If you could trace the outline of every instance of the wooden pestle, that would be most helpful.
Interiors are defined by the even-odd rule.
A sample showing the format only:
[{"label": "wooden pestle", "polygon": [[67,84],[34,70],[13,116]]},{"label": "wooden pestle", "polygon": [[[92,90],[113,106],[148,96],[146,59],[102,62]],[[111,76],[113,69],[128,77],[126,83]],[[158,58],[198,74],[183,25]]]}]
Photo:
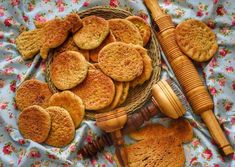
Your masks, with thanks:
[{"label": "wooden pestle", "polygon": [[220,149],[222,150],[225,155],[233,154],[233,149],[228,141],[225,136],[222,130],[213,113],[213,102],[210,96],[202,82],[200,78],[196,69],[191,61],[187,56],[182,53],[177,44],[175,38],[175,27],[172,21],[171,16],[164,13],[158,4],[157,0],[144,0],[147,7],[150,11],[153,19],[157,26],[156,34],[159,42],[176,76],[182,87],[184,92],[192,107],[194,112],[200,115],[205,123],[212,137],[215,141]]}]

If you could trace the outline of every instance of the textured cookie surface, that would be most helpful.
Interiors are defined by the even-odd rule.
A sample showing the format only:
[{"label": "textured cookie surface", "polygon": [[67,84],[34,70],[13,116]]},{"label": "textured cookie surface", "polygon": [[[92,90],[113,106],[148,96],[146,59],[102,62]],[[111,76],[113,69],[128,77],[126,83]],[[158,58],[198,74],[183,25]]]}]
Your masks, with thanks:
[{"label": "textured cookie surface", "polygon": [[35,105],[34,105],[24,109],[19,115],[18,123],[19,129],[24,138],[33,140],[34,141],[40,143],[44,142],[48,136],[51,126],[51,119],[49,114],[46,110],[39,106]]},{"label": "textured cookie surface", "polygon": [[143,62],[142,58],[137,50],[130,45],[122,42],[115,42],[107,45],[99,52],[98,59],[99,66],[104,73],[112,78],[117,81],[124,81],[122,82],[130,81],[141,75],[141,74],[143,70]]},{"label": "textured cookie surface", "polygon": [[93,66],[90,66],[88,72],[86,79],[80,84],[75,87],[76,88],[71,89],[71,91],[80,97],[83,101],[85,105],[85,109],[90,110],[97,110],[102,109],[110,105],[113,100],[115,93],[115,87],[113,82],[112,79],[105,75],[104,73],[97,69]]},{"label": "textured cookie surface", "polygon": [[86,77],[88,69],[88,64],[86,60],[81,53],[73,51],[67,51],[61,53],[53,58],[53,62],[51,64],[50,71],[50,75],[51,79],[54,84],[58,89],[63,90],[70,89],[74,87],[78,84],[82,82]]},{"label": "textured cookie surface", "polygon": [[123,89],[123,82],[118,82],[116,81],[114,82],[115,86],[115,95],[113,100],[111,104],[107,107],[103,109],[98,111],[99,112],[107,112],[112,110],[116,108],[119,102],[122,95]]},{"label": "textured cookie surface", "polygon": [[101,49],[108,44],[116,41],[115,37],[114,36],[110,30],[110,33],[109,34],[106,38],[103,42],[102,42],[100,46],[95,49],[89,51],[90,57],[90,59],[94,62],[98,62],[98,54]]},{"label": "textured cookie surface", "polygon": [[58,106],[63,108],[67,110],[69,113],[72,119],[76,129],[80,124],[84,117],[85,113],[85,107],[80,97],[76,95],[70,91],[64,91],[62,92],[53,94],[50,99],[49,102],[49,106]]},{"label": "textured cookie surface", "polygon": [[132,46],[139,52],[142,58],[143,62],[143,66],[144,66],[142,74],[136,78],[132,81],[131,80],[130,85],[132,88],[138,85],[142,85],[145,81],[149,80],[151,76],[153,68],[152,67],[152,61],[150,57],[149,57],[146,49],[140,46],[136,45]]},{"label": "textured cookie surface", "polygon": [[55,49],[54,54],[55,55],[56,55],[63,52],[68,51],[74,51],[79,52],[84,56],[87,61],[89,61],[89,52],[88,50],[84,50],[77,47],[77,46],[74,42],[72,37],[69,37],[64,43]]},{"label": "textured cookie surface", "polygon": [[129,87],[130,83],[128,82],[123,82],[123,89],[122,94],[118,103],[118,107],[119,106],[124,103],[127,98],[129,90]]},{"label": "textured cookie surface", "polygon": [[73,37],[74,40],[76,44],[79,48],[88,50],[97,48],[103,41],[109,33],[109,27],[108,22],[104,19],[100,17],[94,16],[89,16],[82,19],[83,25],[83,26]]},{"label": "textured cookie surface", "polygon": [[150,38],[151,32],[150,27],[146,21],[140,17],[136,16],[130,16],[126,18],[128,20],[134,24],[138,29],[142,37],[143,41],[143,46],[145,46],[148,42]]},{"label": "textured cookie surface", "polygon": [[33,79],[30,80],[28,80],[22,83],[18,89],[17,89],[15,98],[17,107],[21,111],[27,107],[34,105],[38,105],[44,108],[48,107],[49,98],[53,95],[49,89],[47,84],[37,80]]},{"label": "textured cookie surface", "polygon": [[75,133],[75,129],[72,118],[71,119],[69,112],[64,109],[60,107],[56,106],[53,106],[49,107],[45,110],[50,114],[51,120],[51,129],[49,133],[48,137],[45,142],[47,144],[56,147],[62,147],[68,145],[74,139]]},{"label": "textured cookie surface", "polygon": [[201,62],[209,60],[214,55],[218,48],[218,44],[217,43],[215,34],[213,32],[207,25],[200,21],[192,19],[183,22],[179,24],[176,28],[176,40],[181,50],[188,56],[192,59],[196,61]]},{"label": "textured cookie surface", "polygon": [[138,45],[143,46],[143,42],[142,38],[138,29],[134,24],[127,20],[123,19],[112,19],[108,21],[110,22],[109,23],[110,29],[114,35],[117,41],[125,42],[126,43],[130,43]]}]

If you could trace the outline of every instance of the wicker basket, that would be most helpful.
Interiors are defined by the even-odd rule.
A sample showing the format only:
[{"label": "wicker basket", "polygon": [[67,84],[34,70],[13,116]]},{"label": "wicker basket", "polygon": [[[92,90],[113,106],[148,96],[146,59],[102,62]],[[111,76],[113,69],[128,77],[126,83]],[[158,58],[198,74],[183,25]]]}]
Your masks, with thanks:
[{"label": "wicker basket", "polygon": [[[153,30],[152,31],[150,40],[146,47],[148,49],[148,53],[152,60],[153,70],[153,72],[151,78],[142,85],[129,90],[129,93],[127,98],[125,102],[119,107],[124,107],[128,114],[130,114],[143,105],[144,103],[150,96],[152,86],[159,80],[160,76],[160,57],[159,46]],[[125,18],[131,15],[133,15],[127,11],[119,9],[114,9],[102,7],[95,7],[85,11],[79,12],[80,17],[83,18],[87,16],[94,15],[105,18],[105,19],[120,18]],[[48,57],[48,59],[46,65],[46,79],[48,83],[49,87],[54,93],[59,91],[53,84],[50,78],[50,65],[53,60],[53,51],[51,51]],[[86,111],[86,118],[94,120],[96,112],[92,111]]]}]

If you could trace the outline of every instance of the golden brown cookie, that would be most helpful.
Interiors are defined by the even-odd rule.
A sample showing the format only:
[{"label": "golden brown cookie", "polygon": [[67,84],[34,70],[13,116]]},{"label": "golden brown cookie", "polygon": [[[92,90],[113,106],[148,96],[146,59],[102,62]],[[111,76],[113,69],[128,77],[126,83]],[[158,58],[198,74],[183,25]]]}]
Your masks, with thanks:
[{"label": "golden brown cookie", "polygon": [[86,78],[82,83],[78,85],[74,88],[71,91],[80,97],[83,101],[85,105],[85,109],[90,110],[99,110],[104,108],[110,105],[113,100],[115,93],[115,87],[113,82],[112,79],[107,76],[99,70],[97,69],[93,66],[91,66],[88,71],[87,77]]},{"label": "golden brown cookie", "polygon": [[142,58],[139,53],[135,48],[128,44],[121,42],[114,42],[107,45],[99,52],[98,59],[99,66],[100,68],[104,73],[112,78],[117,81],[128,82],[126,81],[131,81],[137,77],[142,74],[143,68],[143,62]]},{"label": "golden brown cookie", "polygon": [[182,51],[183,52],[192,59],[198,62],[203,62],[208,60],[212,58],[212,57],[216,52],[218,48],[217,39],[216,41],[216,36],[213,32],[207,25],[202,22],[198,20],[193,19],[189,19],[181,23],[177,26],[175,31],[176,35],[176,40],[179,46]]},{"label": "golden brown cookie", "polygon": [[69,113],[63,108],[56,106],[53,106],[49,107],[45,110],[50,114],[51,120],[51,129],[49,133],[49,135],[45,142],[47,144],[56,147],[63,147],[71,143],[75,136],[75,129],[72,118],[71,118]]},{"label": "golden brown cookie", "polygon": [[142,58],[144,66],[142,74],[136,78],[132,81],[130,83],[130,87],[134,88],[135,87],[138,85],[142,85],[145,81],[149,80],[151,76],[153,70],[152,65],[152,61],[150,57],[149,57],[146,49],[140,46],[136,45],[132,46],[139,52]]},{"label": "golden brown cookie", "polygon": [[51,119],[49,113],[41,107],[36,105],[34,105],[26,108],[19,114],[18,123],[19,129],[24,138],[33,140],[34,141],[40,143],[44,142],[48,136],[51,126]]},{"label": "golden brown cookie", "polygon": [[74,41],[79,48],[87,50],[94,49],[96,48],[102,43],[109,33],[109,27],[108,23],[105,19],[92,15],[94,16],[89,16],[82,19],[83,25],[83,26],[73,37]]},{"label": "golden brown cookie", "polygon": [[27,31],[20,34],[16,39],[16,43],[17,47],[23,58],[24,60],[29,59],[36,55],[39,51],[42,58],[46,60],[48,53],[51,48],[55,48],[63,43],[66,39],[70,30],[71,31],[73,32],[81,28],[82,27],[82,23],[80,17],[76,14],[69,14],[65,19],[61,19],[57,18],[49,21],[39,29]]},{"label": "golden brown cookie", "polygon": [[69,113],[72,119],[76,129],[77,128],[78,128],[84,117],[85,113],[85,107],[80,97],[76,95],[70,91],[64,91],[62,92],[56,93],[52,95],[49,101],[49,106],[58,106],[63,108],[66,109]]},{"label": "golden brown cookie", "polygon": [[103,42],[102,42],[100,46],[95,49],[89,51],[90,57],[90,59],[94,62],[98,62],[98,54],[101,49],[108,44],[116,41],[115,37],[114,36],[110,30],[110,33],[109,34],[106,38]]},{"label": "golden brown cookie", "polygon": [[88,50],[84,50],[77,47],[77,46],[74,42],[72,37],[69,37],[65,42],[54,50],[54,55],[56,55],[63,52],[68,51],[74,51],[79,52],[84,56],[87,61],[89,61],[89,52]]},{"label": "golden brown cookie", "polygon": [[128,20],[134,24],[138,29],[142,37],[143,41],[143,46],[145,46],[148,42],[150,38],[151,32],[150,26],[148,24],[144,19],[138,16],[130,16],[126,18]]},{"label": "golden brown cookie", "polygon": [[143,40],[140,33],[138,29],[134,24],[127,20],[123,19],[112,19],[110,20],[109,21],[109,25],[110,29],[114,35],[117,41],[125,42],[126,43],[130,43],[138,45],[143,46]]},{"label": "golden brown cookie", "polygon": [[100,112],[104,112],[111,111],[116,108],[119,102],[122,95],[123,89],[123,82],[120,82],[114,81],[115,87],[115,96],[111,104],[107,107],[103,109],[97,111]]},{"label": "golden brown cookie", "polygon": [[123,82],[123,89],[122,94],[118,103],[118,107],[119,106],[124,103],[127,98],[129,90],[129,84],[130,86],[129,82]]},{"label": "golden brown cookie", "polygon": [[23,82],[18,89],[17,89],[15,98],[17,107],[21,111],[27,107],[34,105],[38,105],[44,108],[48,107],[49,98],[53,95],[52,94],[47,84],[35,79],[31,79]]},{"label": "golden brown cookie", "polygon": [[53,58],[53,62],[51,63],[50,70],[50,76],[53,83],[58,89],[63,90],[70,89],[74,87],[83,81],[86,77],[88,70],[88,64],[86,60],[81,53],[73,51],[67,51],[61,53]]}]

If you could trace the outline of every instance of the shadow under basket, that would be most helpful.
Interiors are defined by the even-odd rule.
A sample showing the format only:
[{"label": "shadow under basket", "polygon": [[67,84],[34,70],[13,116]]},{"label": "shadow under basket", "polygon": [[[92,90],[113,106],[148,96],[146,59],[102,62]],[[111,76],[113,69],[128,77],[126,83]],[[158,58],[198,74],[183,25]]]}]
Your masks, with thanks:
[{"label": "shadow under basket", "polygon": [[[160,76],[161,69],[160,66],[161,61],[160,60],[160,56],[159,45],[153,29],[151,27],[151,35],[150,39],[148,43],[145,47],[148,51],[148,55],[151,57],[152,61],[153,71],[150,79],[143,84],[134,88],[130,88],[128,96],[125,102],[120,106],[118,107],[123,107],[126,111],[128,115],[132,113],[143,106],[146,101],[151,97],[151,90],[153,85],[159,80]],[[132,15],[130,12],[124,10],[101,7],[95,7],[78,13],[81,18],[88,17],[86,16],[94,15],[107,19],[120,18],[124,19],[125,18]],[[49,86],[50,90],[54,93],[61,91],[57,89],[52,82],[50,76],[50,65],[53,60],[53,49],[49,54],[46,64],[46,80]],[[95,120],[95,114],[98,114],[98,112],[86,110],[85,115],[87,119]]]}]

